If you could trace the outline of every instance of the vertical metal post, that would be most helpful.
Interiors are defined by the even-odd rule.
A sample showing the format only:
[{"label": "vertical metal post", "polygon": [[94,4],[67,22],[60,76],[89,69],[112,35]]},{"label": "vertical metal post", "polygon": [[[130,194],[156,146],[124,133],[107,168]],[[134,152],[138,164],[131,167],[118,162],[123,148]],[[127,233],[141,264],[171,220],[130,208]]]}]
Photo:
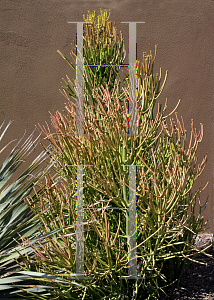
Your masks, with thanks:
[{"label": "vertical metal post", "polygon": [[130,136],[136,136],[137,134],[136,130],[137,128],[137,118],[136,97],[136,22],[132,23],[129,24],[129,86],[130,90],[129,95],[129,123],[130,125],[129,130]]},{"label": "vertical metal post", "polygon": [[76,135],[80,136],[84,136],[84,84],[83,76],[84,72],[84,67],[83,46],[83,24],[86,22],[67,22],[69,23],[73,23],[77,24],[77,47],[76,68],[76,87],[77,91],[76,108]]},{"label": "vertical metal post", "polygon": [[76,237],[76,273],[78,274],[82,274],[82,277],[84,277],[84,242],[83,223],[83,165],[78,165],[77,168],[77,206],[76,204],[77,212],[77,218]]},{"label": "vertical metal post", "polygon": [[84,69],[83,52],[83,22],[78,22],[77,25],[77,48],[76,69],[76,80],[77,96],[76,117],[76,125],[77,135],[79,136],[83,136],[84,134],[84,86],[83,73]]},{"label": "vertical metal post", "polygon": [[83,223],[84,219],[84,212],[83,205],[84,207],[83,189],[84,191],[83,168],[85,166],[93,166],[91,165],[67,165],[70,166],[77,166],[77,197],[76,208],[77,212],[76,233],[76,272],[79,279],[92,279],[92,277],[85,277],[84,268],[84,227]]},{"label": "vertical metal post", "polygon": [[128,274],[130,279],[137,279],[137,243],[136,234],[137,232],[136,227],[137,205],[136,200],[137,202],[136,193],[136,165],[130,165],[129,168],[129,221],[128,219],[129,226],[128,231],[129,235],[128,236],[129,256],[129,272]]},{"label": "vertical metal post", "polygon": [[129,132],[128,136],[137,136],[137,116],[136,97],[136,39],[136,24],[139,23],[146,23],[144,22],[120,22],[123,23],[128,23],[129,25]]}]

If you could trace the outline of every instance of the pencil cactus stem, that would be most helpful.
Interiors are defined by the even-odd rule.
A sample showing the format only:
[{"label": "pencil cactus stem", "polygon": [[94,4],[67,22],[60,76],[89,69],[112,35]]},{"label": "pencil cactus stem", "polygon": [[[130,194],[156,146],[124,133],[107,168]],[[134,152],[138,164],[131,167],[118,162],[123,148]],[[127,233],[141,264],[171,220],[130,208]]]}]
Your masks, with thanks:
[{"label": "pencil cactus stem", "polygon": [[[96,65],[105,64],[121,65],[125,58],[123,34],[118,35],[115,26],[108,22],[109,15],[101,10],[97,19],[95,13],[88,13],[84,19],[91,23],[86,24],[87,32],[84,38],[84,57],[86,65],[94,65],[87,68],[84,74],[85,94],[85,116],[84,120],[85,132],[91,135],[80,137],[76,135],[76,121],[77,113],[75,102],[68,99],[65,112],[66,116],[58,112],[50,115],[54,134],[48,126],[40,126],[40,131],[57,151],[57,160],[54,165],[54,177],[47,175],[45,183],[41,185],[46,195],[40,200],[40,207],[36,207],[29,201],[37,218],[41,221],[42,240],[37,238],[33,243],[32,248],[36,255],[31,261],[24,257],[25,266],[32,265],[40,272],[55,274],[60,278],[60,282],[52,281],[52,298],[73,298],[102,299],[106,296],[111,298],[138,299],[140,288],[137,279],[133,285],[129,280],[120,280],[119,276],[127,276],[128,263],[127,240],[132,223],[129,219],[129,165],[139,165],[136,175],[137,189],[137,226],[136,231],[137,243],[138,275],[145,276],[146,283],[141,289],[150,295],[159,290],[157,278],[173,281],[172,271],[176,272],[182,255],[189,256],[192,250],[192,233],[198,233],[203,227],[201,215],[195,219],[194,204],[201,191],[200,187],[192,196],[193,184],[206,165],[206,155],[197,169],[196,150],[203,136],[203,126],[198,134],[192,123],[190,140],[187,144],[185,127],[182,118],[182,126],[177,114],[175,120],[165,117],[166,103],[164,109],[156,103],[165,85],[167,72],[162,85],[161,80],[161,72],[155,76],[153,67],[156,56],[156,45],[154,55],[143,53],[143,63],[137,62],[137,124],[138,136],[128,136],[129,122],[128,118],[129,90],[128,78],[117,80],[119,76],[119,68],[107,68]],[[76,278],[74,282],[82,285],[74,288],[70,273],[75,272],[75,266],[80,256],[75,251],[78,242],[77,219],[77,167],[80,163],[86,166],[84,173],[84,222],[80,225],[84,227],[84,259],[85,269],[92,279],[82,282]],[[76,90],[67,76],[62,88],[66,97],[75,99]],[[67,58],[60,52],[59,54],[73,67]],[[187,215],[188,207],[191,211],[191,216]],[[81,284],[86,281],[87,288]],[[27,239],[25,244],[31,245]]]}]

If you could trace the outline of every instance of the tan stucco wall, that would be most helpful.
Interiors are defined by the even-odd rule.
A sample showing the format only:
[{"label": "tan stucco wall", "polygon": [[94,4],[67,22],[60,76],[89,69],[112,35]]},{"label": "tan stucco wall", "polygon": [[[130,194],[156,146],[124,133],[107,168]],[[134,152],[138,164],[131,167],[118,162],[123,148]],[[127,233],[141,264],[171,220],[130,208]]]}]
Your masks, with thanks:
[{"label": "tan stucco wall", "polygon": [[[96,1],[52,0],[47,1],[43,0],[36,1],[2,0],[0,8],[1,19],[0,40],[1,50],[0,59],[1,63],[0,84],[1,97],[0,104],[0,112],[4,112],[6,119],[14,119],[4,143],[14,138],[20,138],[23,134],[26,127],[29,135],[37,124],[50,123],[49,111],[53,114],[56,110],[63,111],[65,99],[60,93],[61,80],[66,74],[73,78],[75,74],[57,52],[58,48],[63,54],[69,56],[71,45],[76,36],[76,24],[67,24],[67,21],[82,21],[82,15],[94,10],[98,13],[100,8],[111,9],[111,20],[116,22],[117,29],[122,31],[126,41],[126,49],[128,54],[128,24],[120,24],[120,21],[145,21],[145,24],[137,24],[137,38],[138,60],[142,58],[142,52],[154,51],[155,44],[158,45],[156,64],[156,72],[161,66],[163,76],[168,69],[169,73],[167,82],[161,97],[163,102],[167,96],[170,111],[181,98],[181,103],[177,111],[179,116],[183,115],[187,130],[190,129],[190,122],[193,117],[195,126],[199,129],[200,123],[204,123],[204,137],[198,152],[200,159],[208,151],[208,163],[203,175],[198,183],[209,181],[209,185],[202,195],[203,204],[208,194],[210,200],[204,213],[205,218],[212,217],[209,233],[214,231],[213,172],[213,152],[214,140],[213,135],[214,127],[213,123],[214,67],[213,49],[214,43],[214,0],[166,0],[162,1],[152,0],[147,1],[133,0]],[[38,153],[38,148],[34,153]]]}]

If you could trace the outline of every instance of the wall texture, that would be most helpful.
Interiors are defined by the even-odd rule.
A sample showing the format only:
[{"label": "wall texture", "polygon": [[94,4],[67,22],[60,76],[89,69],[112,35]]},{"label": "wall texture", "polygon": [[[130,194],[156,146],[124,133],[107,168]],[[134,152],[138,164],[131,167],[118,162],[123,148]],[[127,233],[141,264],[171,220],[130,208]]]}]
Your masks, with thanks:
[{"label": "wall texture", "polygon": [[[209,185],[203,193],[201,198],[203,204],[209,194],[209,201],[203,214],[207,220],[211,216],[209,232],[214,232],[214,222],[213,179],[214,156],[213,152],[214,140],[213,136],[214,124],[213,118],[214,74],[214,58],[213,54],[214,40],[214,0],[159,0],[93,0],[39,0],[35,1],[23,0],[1,0],[0,15],[1,13],[0,40],[1,49],[0,56],[1,69],[0,78],[0,112],[4,114],[7,120],[12,119],[14,121],[5,137],[5,144],[12,139],[21,137],[27,127],[27,134],[31,133],[36,124],[50,124],[49,110],[53,114],[56,110],[63,111],[65,99],[60,93],[62,77],[67,74],[71,79],[76,75],[56,51],[60,50],[64,55],[69,56],[71,45],[76,36],[76,24],[67,24],[67,21],[82,21],[82,15],[95,10],[97,15],[100,9],[111,9],[110,20],[115,21],[118,31],[122,31],[126,42],[127,58],[128,56],[128,24],[121,24],[120,21],[145,21],[145,24],[137,24],[137,39],[138,59],[142,62],[142,52],[154,51],[157,44],[156,72],[161,66],[163,76],[168,69],[168,79],[160,101],[168,100],[168,113],[175,107],[180,98],[182,102],[177,110],[179,116],[183,116],[188,131],[190,127],[190,122],[193,117],[195,126],[198,130],[201,122],[204,126],[204,137],[198,152],[199,162],[208,151],[208,161],[205,171],[198,183],[204,184],[209,180]],[[41,149],[35,149],[34,157]],[[1,114],[1,121],[5,117]]]}]

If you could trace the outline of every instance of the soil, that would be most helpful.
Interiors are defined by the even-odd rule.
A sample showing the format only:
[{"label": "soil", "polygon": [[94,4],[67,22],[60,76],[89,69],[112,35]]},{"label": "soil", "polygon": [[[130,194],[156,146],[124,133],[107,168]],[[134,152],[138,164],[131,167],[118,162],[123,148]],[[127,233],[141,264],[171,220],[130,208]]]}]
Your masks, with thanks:
[{"label": "soil", "polygon": [[180,287],[176,289],[169,288],[165,290],[167,297],[163,293],[159,299],[162,300],[175,300],[173,299],[181,300],[185,299],[186,300],[191,300],[196,299],[198,300],[203,299],[210,300],[214,300],[214,250],[213,235],[204,234],[198,237],[195,244],[198,249],[205,249],[208,245],[212,246],[207,250],[204,251],[211,256],[210,257],[200,254],[194,259],[205,264],[199,264],[192,261],[187,271],[185,267],[185,272],[183,276],[183,281],[180,286]]}]

